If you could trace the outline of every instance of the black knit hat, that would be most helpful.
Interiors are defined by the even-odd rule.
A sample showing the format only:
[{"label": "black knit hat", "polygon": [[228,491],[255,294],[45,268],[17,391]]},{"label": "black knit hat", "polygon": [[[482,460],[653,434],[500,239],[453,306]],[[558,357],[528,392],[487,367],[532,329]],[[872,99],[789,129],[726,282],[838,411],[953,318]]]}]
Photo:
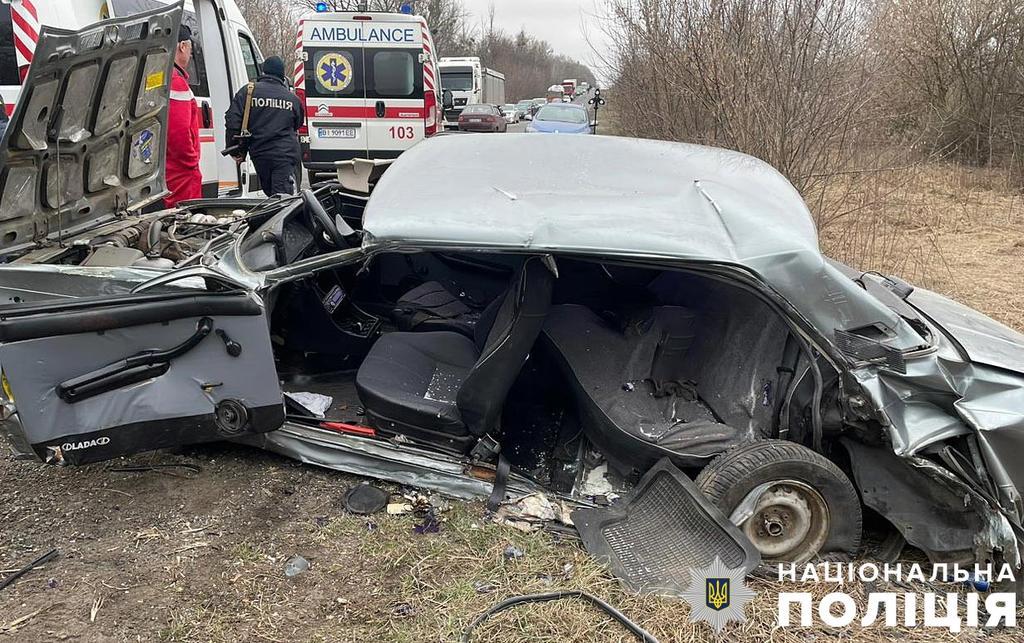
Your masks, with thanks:
[{"label": "black knit hat", "polygon": [[284,79],[285,75],[285,66],[283,60],[277,56],[271,56],[264,61],[262,65],[262,70],[264,74],[274,76],[278,78]]},{"label": "black knit hat", "polygon": [[178,38],[178,42],[192,41],[193,37],[192,30],[188,26],[184,24],[180,24],[179,29]]}]

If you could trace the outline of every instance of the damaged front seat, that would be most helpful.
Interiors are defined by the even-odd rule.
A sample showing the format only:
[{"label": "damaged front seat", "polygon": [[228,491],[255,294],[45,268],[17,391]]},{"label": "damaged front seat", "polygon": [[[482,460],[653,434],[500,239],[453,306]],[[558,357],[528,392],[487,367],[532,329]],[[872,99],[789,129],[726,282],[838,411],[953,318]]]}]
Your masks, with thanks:
[{"label": "damaged front seat", "polygon": [[356,386],[370,424],[383,431],[447,446],[462,453],[497,428],[504,401],[542,328],[551,300],[554,276],[542,257],[529,257],[515,274],[506,292],[485,309],[474,329],[474,339],[453,331],[389,333],[376,342],[357,372]]}]

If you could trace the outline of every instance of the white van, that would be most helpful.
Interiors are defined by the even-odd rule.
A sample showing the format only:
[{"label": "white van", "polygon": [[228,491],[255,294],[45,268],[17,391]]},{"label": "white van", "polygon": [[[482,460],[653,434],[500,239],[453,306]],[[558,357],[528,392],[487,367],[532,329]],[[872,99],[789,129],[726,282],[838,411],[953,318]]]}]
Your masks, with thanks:
[{"label": "white van", "polygon": [[[257,192],[259,188],[254,169],[247,163],[240,171],[233,160],[219,154],[225,147],[224,114],[234,93],[248,81],[257,77],[262,58],[257,45],[234,0],[186,0],[182,22],[192,29],[194,36],[194,56],[189,72],[192,88],[201,109],[201,167],[204,197],[215,197],[223,194]],[[0,92],[10,114],[20,92],[20,80],[29,63],[41,25],[77,30],[103,19],[130,15],[165,5],[178,4],[178,0],[0,0]]]},{"label": "white van", "polygon": [[295,86],[306,107],[306,129],[300,133],[304,165],[311,175],[335,173],[337,162],[356,158],[393,159],[418,142],[440,130],[440,109],[445,103],[436,68],[435,46],[425,19],[420,16],[398,13],[364,12],[326,12],[314,14],[300,21]]}]

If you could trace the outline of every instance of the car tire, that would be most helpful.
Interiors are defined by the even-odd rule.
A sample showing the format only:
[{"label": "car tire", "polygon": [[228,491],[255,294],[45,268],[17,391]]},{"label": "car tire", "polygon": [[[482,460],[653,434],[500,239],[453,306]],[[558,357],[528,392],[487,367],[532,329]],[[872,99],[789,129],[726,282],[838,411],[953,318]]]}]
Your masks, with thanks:
[{"label": "car tire", "polygon": [[840,468],[823,456],[799,444],[782,440],[761,440],[743,444],[718,456],[701,471],[696,480],[697,487],[729,518],[744,503],[750,515],[739,526],[761,553],[763,561],[804,563],[822,553],[839,552],[855,555],[859,549],[862,533],[862,511],[859,497],[852,483]]}]

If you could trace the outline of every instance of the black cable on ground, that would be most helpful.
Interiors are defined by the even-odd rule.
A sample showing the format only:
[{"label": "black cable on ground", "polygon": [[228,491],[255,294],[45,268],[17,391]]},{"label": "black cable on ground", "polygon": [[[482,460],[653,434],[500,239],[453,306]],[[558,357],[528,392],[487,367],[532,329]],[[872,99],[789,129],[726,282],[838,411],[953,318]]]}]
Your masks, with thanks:
[{"label": "black cable on ground", "polygon": [[6,578],[0,584],[0,591],[11,585],[16,580],[33,569],[46,563],[55,558],[59,555],[59,550],[55,548],[23,567]]},{"label": "black cable on ground", "polygon": [[555,592],[518,596],[507,599],[496,604],[475,618],[464,631],[461,639],[462,643],[470,643],[472,632],[490,617],[512,607],[526,603],[538,602],[545,602],[570,598],[583,600],[601,609],[644,643],[658,643],[657,639],[608,603],[597,597],[579,590],[564,590]]},{"label": "black cable on ground", "polygon": [[141,473],[155,471],[169,476],[178,477],[191,478],[195,475],[184,475],[173,471],[177,469],[197,475],[202,472],[201,466],[187,463],[156,463],[158,464],[120,466],[107,468],[107,472],[118,473]]}]

